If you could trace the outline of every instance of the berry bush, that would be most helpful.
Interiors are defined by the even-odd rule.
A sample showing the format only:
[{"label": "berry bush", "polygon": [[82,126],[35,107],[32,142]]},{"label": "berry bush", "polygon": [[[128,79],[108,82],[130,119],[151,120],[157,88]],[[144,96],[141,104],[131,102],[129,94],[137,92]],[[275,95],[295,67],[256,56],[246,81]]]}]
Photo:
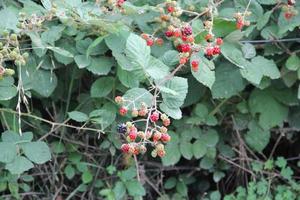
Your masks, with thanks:
[{"label": "berry bush", "polygon": [[297,200],[300,195],[300,148],[300,81],[300,2],[294,0],[63,0],[1,0],[0,5],[0,112],[1,127],[0,148],[0,199],[47,199],[62,200],[81,199],[85,200],[102,199],[112,200],[137,199],[179,200],[183,199],[224,200]]}]

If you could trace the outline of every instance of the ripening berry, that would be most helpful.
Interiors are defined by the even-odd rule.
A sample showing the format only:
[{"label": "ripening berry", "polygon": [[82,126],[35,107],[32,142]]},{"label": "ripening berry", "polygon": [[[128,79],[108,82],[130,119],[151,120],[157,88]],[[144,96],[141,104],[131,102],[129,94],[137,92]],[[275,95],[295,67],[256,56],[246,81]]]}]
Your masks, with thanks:
[{"label": "ripening berry", "polygon": [[144,139],[145,139],[146,136],[144,132],[143,131],[139,131],[137,134],[139,138]]},{"label": "ripening berry", "polygon": [[138,113],[139,116],[143,117],[147,115],[148,111],[146,108],[143,108],[139,110]]},{"label": "ripening berry", "polygon": [[170,135],[166,133],[164,133],[162,134],[160,140],[161,138],[161,141],[166,143],[170,141],[171,139]]},{"label": "ripening berry", "polygon": [[160,129],[160,132],[163,133],[167,133],[168,129],[166,127],[162,126]]},{"label": "ripening berry", "polygon": [[191,34],[191,36],[188,36],[187,40],[189,43],[193,43],[194,42],[194,38]]},{"label": "ripening berry", "polygon": [[168,6],[167,9],[168,12],[171,13],[175,11],[175,8],[172,6]]},{"label": "ripening berry", "polygon": [[159,150],[158,152],[157,150],[157,155],[162,158],[163,157],[164,157],[166,153],[165,154],[165,150]]},{"label": "ripening berry", "polygon": [[214,49],[210,47],[208,48],[206,48],[206,50],[205,54],[208,56],[212,56],[214,53]]},{"label": "ripening berry", "polygon": [[181,31],[179,29],[175,29],[173,33],[173,36],[179,38],[177,37],[181,37]]},{"label": "ripening berry", "polygon": [[155,42],[158,46],[162,46],[164,42],[162,38],[157,38],[155,41]]},{"label": "ripening berry", "polygon": [[192,35],[192,27],[189,25],[188,25],[182,28],[182,34],[186,36]]},{"label": "ripening berry", "polygon": [[154,149],[151,153],[151,155],[153,158],[157,157],[157,150]]},{"label": "ripening berry", "polygon": [[243,20],[239,19],[238,19],[236,23],[236,27],[239,31],[240,30],[243,28],[244,24]]},{"label": "ripening berry", "polygon": [[164,144],[160,143],[159,143],[157,144],[156,144],[155,148],[157,151],[166,149],[164,148]]},{"label": "ripening berry", "polygon": [[116,96],[115,98],[115,102],[120,105],[121,104],[123,103],[123,97],[119,96]]},{"label": "ripening berry", "polygon": [[142,33],[141,36],[143,39],[148,40],[149,39],[149,35],[145,33]]},{"label": "ripening berry", "polygon": [[148,47],[149,46],[153,46],[154,42],[152,38],[151,40],[150,38],[146,41]]},{"label": "ripening berry", "polygon": [[188,40],[188,36],[182,35],[181,39],[185,42]]},{"label": "ripening berry", "polygon": [[139,152],[142,154],[146,153],[147,149],[144,145],[140,145],[139,148]]},{"label": "ripening berry", "polygon": [[121,116],[125,116],[126,115],[128,111],[126,107],[122,107],[119,109],[119,113]]},{"label": "ripening berry", "polygon": [[139,153],[139,148],[136,144],[135,146],[132,146],[129,150],[130,153],[134,155],[138,155]]},{"label": "ripening berry", "polygon": [[181,52],[190,52],[191,48],[189,44],[181,44]]},{"label": "ripening berry", "polygon": [[130,145],[128,144],[122,144],[121,149],[123,153],[128,153],[130,148]]},{"label": "ripening berry", "polygon": [[182,65],[186,63],[188,59],[186,57],[182,57],[181,59],[180,57],[179,63]]},{"label": "ripening berry", "polygon": [[170,125],[170,123],[171,123],[169,118],[163,120],[163,125],[166,126],[166,127]]},{"label": "ripening berry", "polygon": [[223,42],[222,38],[216,38],[216,44],[220,46],[221,44],[222,46]]},{"label": "ripening berry", "polygon": [[154,143],[155,142],[156,142],[160,140],[162,134],[160,132],[156,131],[153,135],[152,139]]},{"label": "ripening berry", "polygon": [[290,12],[286,12],[285,11],[284,16],[286,20],[290,20],[293,16],[294,15]]},{"label": "ripening berry", "polygon": [[167,119],[169,117],[164,113],[163,114],[162,113],[160,117],[161,119],[162,120]]},{"label": "ripening berry", "polygon": [[194,59],[191,63],[192,70],[195,72],[197,72],[199,67],[199,61],[195,60]]},{"label": "ripening berry", "polygon": [[172,37],[173,35],[173,31],[167,30],[165,33],[166,37]]},{"label": "ripening berry", "polygon": [[116,6],[117,5],[119,7],[123,6],[121,5],[126,1],[124,0],[117,0]]},{"label": "ripening berry", "polygon": [[211,41],[213,37],[213,35],[211,34],[207,34],[205,37],[206,42],[207,41]]},{"label": "ripening berry", "polygon": [[159,118],[159,113],[157,112],[153,112],[150,117],[150,120],[153,122],[157,122]]},{"label": "ripening berry", "polygon": [[221,53],[221,50],[219,46],[215,46],[214,48],[213,46],[213,55],[217,55]]},{"label": "ripening berry", "polygon": [[131,141],[135,141],[137,137],[137,132],[135,131],[130,131],[128,135],[128,137],[130,140]]},{"label": "ripening berry", "polygon": [[133,110],[132,108],[131,116],[133,117],[137,117],[139,114],[138,110],[134,108]]}]

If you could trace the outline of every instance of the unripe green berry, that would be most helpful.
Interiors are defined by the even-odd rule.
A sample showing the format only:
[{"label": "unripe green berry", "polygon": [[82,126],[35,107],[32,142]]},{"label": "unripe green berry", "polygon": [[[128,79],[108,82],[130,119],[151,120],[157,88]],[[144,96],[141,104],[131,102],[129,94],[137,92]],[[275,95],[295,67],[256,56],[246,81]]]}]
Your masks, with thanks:
[{"label": "unripe green berry", "polygon": [[5,69],[5,75],[12,76],[16,73],[15,72],[13,69],[6,68],[8,69]]}]

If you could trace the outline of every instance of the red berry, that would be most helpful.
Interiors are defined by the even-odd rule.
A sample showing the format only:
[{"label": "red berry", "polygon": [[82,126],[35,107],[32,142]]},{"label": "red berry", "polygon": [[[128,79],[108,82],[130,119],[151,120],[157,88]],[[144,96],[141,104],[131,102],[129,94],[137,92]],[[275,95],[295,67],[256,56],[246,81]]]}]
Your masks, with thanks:
[{"label": "red berry", "polygon": [[217,55],[221,53],[221,50],[219,46],[215,46],[214,48],[213,46],[213,55]]},{"label": "red berry", "polygon": [[169,126],[171,122],[169,118],[167,118],[163,120],[163,125],[167,127],[168,126]]},{"label": "red berry", "polygon": [[182,57],[181,59],[180,57],[179,63],[183,65],[184,64],[186,63],[188,59],[186,57]]},{"label": "red berry", "polygon": [[131,141],[135,141],[137,137],[137,132],[135,131],[130,131],[128,135],[128,136],[130,140]]},{"label": "red berry", "polygon": [[173,31],[173,36],[176,37],[181,37],[181,31],[179,29],[175,29],[174,33]]},{"label": "red berry", "polygon": [[199,61],[195,60],[194,59],[191,63],[192,69],[195,73],[196,72],[198,71]]},{"label": "red berry", "polygon": [[146,116],[146,115],[148,112],[148,110],[144,108],[140,110],[139,109],[138,115],[142,117]]},{"label": "red berry", "polygon": [[155,41],[155,42],[158,46],[162,46],[164,42],[162,38],[157,38]]},{"label": "red berry", "polygon": [[167,30],[165,33],[166,37],[172,37],[173,35],[173,31]]},{"label": "red berry", "polygon": [[159,150],[158,152],[157,150],[157,155],[160,157],[164,157],[166,153],[165,154],[165,150]]},{"label": "red berry", "polygon": [[159,118],[159,113],[157,112],[153,112],[150,117],[150,120],[153,122],[157,122]]},{"label": "red berry", "polygon": [[194,41],[194,37],[193,36],[189,36],[187,39],[187,40],[189,43],[193,43]]},{"label": "red berry", "polygon": [[219,46],[223,44],[223,40],[221,38],[217,38],[216,40],[216,44],[219,45]]},{"label": "red berry", "polygon": [[121,149],[123,153],[128,153],[130,148],[130,145],[128,144],[122,144]]},{"label": "red berry", "polygon": [[206,53],[204,53],[208,56],[212,56],[214,53],[214,48],[209,47],[209,48],[206,49]]},{"label": "red berry", "polygon": [[121,107],[119,110],[119,114],[123,116],[127,114],[128,111],[126,107]]},{"label": "red berry", "polygon": [[149,39],[149,35],[145,33],[142,33],[141,36],[143,39],[148,40]]},{"label": "red berry", "polygon": [[149,39],[146,41],[147,45],[148,46],[153,46],[154,42],[153,39]]},{"label": "red berry", "polygon": [[184,35],[183,34],[181,38],[183,41],[187,41],[188,39],[188,37]]},{"label": "red berry", "polygon": [[294,15],[290,12],[285,12],[284,15],[285,19],[290,20],[293,16]]},{"label": "red berry", "polygon": [[182,28],[182,34],[186,36],[192,35],[192,27],[188,25]]},{"label": "red berry", "polygon": [[127,0],[117,0],[116,6],[117,5],[119,7],[123,6],[121,5]]},{"label": "red berry", "polygon": [[170,141],[171,139],[170,135],[166,133],[164,133],[162,134],[160,140],[161,138],[161,141],[166,143]]},{"label": "red berry", "polygon": [[168,6],[167,9],[168,12],[171,13],[175,11],[175,8],[172,6]]},{"label": "red berry", "polygon": [[240,30],[243,28],[244,24],[243,20],[239,19],[238,19],[236,24],[236,28]]},{"label": "red berry", "polygon": [[191,50],[191,46],[188,44],[182,44],[181,47],[181,51],[184,52],[189,52]]}]

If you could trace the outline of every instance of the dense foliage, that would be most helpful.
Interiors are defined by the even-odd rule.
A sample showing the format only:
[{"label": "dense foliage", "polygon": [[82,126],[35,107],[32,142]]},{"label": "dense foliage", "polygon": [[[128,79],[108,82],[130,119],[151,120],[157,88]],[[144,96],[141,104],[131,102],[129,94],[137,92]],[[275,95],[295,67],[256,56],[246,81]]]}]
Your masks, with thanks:
[{"label": "dense foliage", "polygon": [[240,200],[272,199],[285,200],[299,199],[300,193],[299,175],[300,85],[300,33],[300,3],[293,0],[183,0],[176,1],[147,0],[1,0],[0,5],[0,114],[1,123],[0,156],[0,199],[118,199],[175,199]]}]

